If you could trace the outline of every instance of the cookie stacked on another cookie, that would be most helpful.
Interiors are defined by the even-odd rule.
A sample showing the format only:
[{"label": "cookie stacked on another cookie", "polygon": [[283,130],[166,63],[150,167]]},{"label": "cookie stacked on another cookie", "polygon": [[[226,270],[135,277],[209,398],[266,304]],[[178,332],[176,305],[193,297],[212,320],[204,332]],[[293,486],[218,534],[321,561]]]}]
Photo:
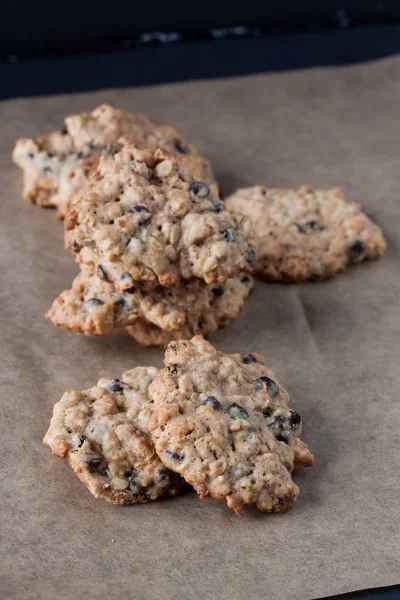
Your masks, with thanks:
[{"label": "cookie stacked on another cookie", "polygon": [[132,326],[130,333],[142,343],[161,345],[174,338],[190,337],[197,332],[207,335],[236,318],[253,285],[247,273],[253,268],[255,255],[244,232],[244,218],[228,211],[219,197],[216,186],[199,180],[190,157],[177,155],[160,148],[154,151],[147,147],[139,147],[130,137],[123,137],[103,150],[96,169],[92,174],[84,197],[71,207],[65,219],[65,241],[67,249],[74,254],[82,269],[71,290],[64,292],[54,303],[47,316],[54,324],[90,335],[108,334],[116,327]]},{"label": "cookie stacked on another cookie", "polygon": [[73,470],[94,495],[114,504],[130,504],[148,502],[166,495],[174,495],[186,482],[192,485],[201,498],[209,497],[224,501],[239,515],[243,514],[245,507],[254,503],[262,512],[286,512],[297,498],[298,490],[291,477],[293,470],[313,465],[314,459],[307,446],[300,438],[302,423],[300,415],[288,407],[288,394],[257,353],[227,355],[218,351],[199,335],[188,341],[172,341],[165,354],[165,369],[161,372],[151,367],[140,367],[127,372],[119,379],[101,379],[97,386],[81,392],[68,392],[55,406],[49,429],[44,439],[54,453],[66,459]]},{"label": "cookie stacked on another cookie", "polygon": [[228,355],[218,351],[199,335],[188,341],[171,342],[167,349],[164,362],[166,367],[154,380],[149,388],[149,394],[154,400],[153,416],[149,422],[149,430],[154,440],[157,453],[166,466],[182,476],[197,491],[201,498],[209,497],[226,502],[240,516],[247,505],[254,504],[263,512],[284,512],[292,505],[299,492],[291,477],[293,469],[312,465],[314,459],[307,446],[300,440],[301,416],[288,407],[288,394],[258,354]]}]

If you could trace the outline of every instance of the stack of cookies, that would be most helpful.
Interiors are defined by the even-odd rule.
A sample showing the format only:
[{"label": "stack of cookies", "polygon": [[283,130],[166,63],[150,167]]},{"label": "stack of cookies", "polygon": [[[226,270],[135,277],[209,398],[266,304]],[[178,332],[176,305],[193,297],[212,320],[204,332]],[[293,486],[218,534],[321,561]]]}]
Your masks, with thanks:
[{"label": "stack of cookies", "polygon": [[115,504],[143,503],[177,493],[187,482],[201,495],[225,502],[240,515],[252,503],[264,512],[283,512],[292,505],[299,492],[291,477],[292,470],[313,465],[313,456],[300,438],[302,423],[300,415],[288,407],[288,394],[258,354],[224,355],[203,339],[236,318],[253,286],[251,271],[270,281],[291,282],[319,280],[331,277],[351,264],[380,257],[387,246],[381,231],[361,210],[359,205],[345,201],[339,188],[313,191],[308,185],[296,190],[269,189],[261,186],[239,189],[223,203],[210,164],[172,127],[152,123],[149,119],[104,105],[88,113],[67,117],[63,129],[33,140],[19,139],[12,155],[24,172],[24,196],[40,206],[54,206],[65,223],[65,247],[74,255],[80,270],[70,289],[61,293],[46,315],[55,325],[88,335],[104,335],[124,326],[141,345],[168,345],[162,372],[153,367],[137,367],[116,379],[102,378],[94,388],[66,393],[56,405],[45,440],[55,454],[67,459],[72,469],[93,494]]},{"label": "stack of cookies", "polygon": [[173,339],[186,339],[197,333],[208,335],[236,318],[251,290],[253,283],[247,272],[251,271],[256,258],[243,227],[244,218],[226,210],[209,164],[182,136],[175,128],[155,125],[145,117],[137,116],[102,105],[91,113],[67,117],[65,129],[36,140],[18,140],[14,152],[14,159],[24,170],[26,198],[44,206],[57,206],[59,217],[65,217],[65,246],[75,257],[81,270],[70,288],[56,299],[46,317],[55,324],[88,335],[110,334],[114,328],[128,327],[132,336],[144,345],[164,345]]},{"label": "stack of cookies", "polygon": [[291,476],[293,470],[313,465],[313,456],[300,438],[302,423],[300,415],[288,407],[289,395],[257,353],[227,355],[218,351],[199,335],[188,341],[170,342],[165,355],[165,368],[160,372],[152,367],[139,367],[125,373],[118,379],[102,378],[96,386],[82,392],[74,391],[65,394],[55,406],[49,429],[44,439],[54,453],[66,459],[73,470],[93,494],[115,504],[146,503],[161,497],[174,495],[188,482],[202,498],[210,497],[224,502],[240,516],[247,505],[254,504],[263,512],[283,512],[290,508],[299,492]]}]

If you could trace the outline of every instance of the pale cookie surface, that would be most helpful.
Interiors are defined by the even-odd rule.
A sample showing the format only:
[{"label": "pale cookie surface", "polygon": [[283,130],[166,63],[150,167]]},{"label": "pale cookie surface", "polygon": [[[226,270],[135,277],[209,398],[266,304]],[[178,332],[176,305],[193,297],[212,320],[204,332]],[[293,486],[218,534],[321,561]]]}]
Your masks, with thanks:
[{"label": "pale cookie surface", "polygon": [[67,392],[55,406],[49,429],[43,441],[50,446],[53,453],[67,460],[71,468],[94,496],[103,498],[112,504],[129,504],[149,502],[167,493],[172,494],[181,487],[181,481],[163,465],[155,452],[153,443],[148,433],[148,424],[152,403],[147,392],[148,386],[157,374],[157,369],[150,367],[139,367],[124,373],[121,379],[101,379],[96,386],[81,392],[77,391]]},{"label": "pale cookie surface", "polygon": [[121,138],[118,142],[107,147],[103,152],[96,171],[92,174],[88,194],[71,208],[65,220],[65,246],[75,254],[78,262],[102,268],[118,290],[126,286],[125,277],[130,276],[150,288],[160,285],[171,287],[178,286],[182,279],[199,278],[209,283],[226,280],[252,268],[255,258],[242,229],[242,218],[226,210],[214,186],[197,180],[191,164],[184,156],[179,157],[159,149],[155,153],[140,149],[128,138]]},{"label": "pale cookie surface", "polygon": [[255,503],[262,512],[283,512],[291,506],[299,492],[291,477],[292,469],[313,465],[313,456],[299,437],[301,430],[301,416],[287,406],[288,394],[264,363],[263,358],[255,353],[246,355],[227,355],[218,351],[199,335],[191,340],[171,342],[167,349],[164,362],[166,366],[149,387],[149,393],[155,402],[153,414],[149,422],[149,428],[155,442],[156,451],[165,465],[179,474],[196,489],[201,498],[208,496],[224,501],[238,514],[242,514],[246,505]]},{"label": "pale cookie surface", "polygon": [[13,154],[14,162],[24,170],[24,197],[32,202],[44,207],[57,207],[59,217],[63,218],[71,205],[79,200],[86,192],[89,174],[96,168],[101,150],[122,135],[130,135],[137,144],[143,144],[154,150],[160,147],[172,153],[185,156],[192,164],[192,168],[198,177],[210,183],[216,183],[208,161],[199,155],[195,147],[186,143],[182,135],[176,128],[164,125],[157,125],[142,115],[135,115],[123,110],[116,109],[108,105],[101,105],[89,113],[83,113],[66,117],[64,129],[40,137],[35,140],[24,138],[17,141]]},{"label": "pale cookie surface", "polygon": [[130,325],[138,321],[151,325],[161,332],[169,332],[169,340],[174,338],[175,333],[183,330],[191,333],[187,337],[201,331],[209,335],[220,326],[226,325],[235,318],[241,309],[252,288],[253,283],[250,275],[244,274],[223,284],[208,284],[198,279],[192,279],[186,282],[184,286],[173,288],[158,287],[148,291],[137,289],[128,277],[124,291],[117,291],[112,283],[108,280],[104,271],[98,269],[96,273],[92,267],[83,266],[73,283],[72,288],[61,293],[45,316],[54,324],[89,336],[110,334],[114,329]]},{"label": "pale cookie surface", "polygon": [[297,191],[291,190],[270,189],[260,186],[239,189],[226,200],[227,206],[249,217],[257,256],[254,272],[272,281],[295,281],[318,280],[328,278],[345,269],[348,265],[378,258],[384,253],[386,245],[381,229],[362,212],[358,204],[345,201],[340,189],[324,190],[313,190],[308,186],[304,186]]},{"label": "pale cookie surface", "polygon": [[185,321],[179,328],[172,330],[164,330],[159,326],[147,320],[139,319],[135,320],[131,326],[127,327],[128,331],[137,342],[145,346],[166,346],[170,341],[189,339],[198,334],[209,336],[219,329],[227,326],[236,318],[243,307],[253,287],[253,281],[250,275],[243,273],[240,277],[228,280],[225,284],[209,284],[212,293],[209,305],[200,311],[195,310],[186,304]]}]

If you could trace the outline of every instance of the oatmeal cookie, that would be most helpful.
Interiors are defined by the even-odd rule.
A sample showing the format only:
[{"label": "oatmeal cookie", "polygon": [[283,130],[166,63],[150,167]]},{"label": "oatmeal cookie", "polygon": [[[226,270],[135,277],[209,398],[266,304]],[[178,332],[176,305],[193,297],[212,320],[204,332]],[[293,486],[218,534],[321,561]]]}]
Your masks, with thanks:
[{"label": "oatmeal cookie", "polygon": [[184,286],[170,289],[160,286],[148,291],[143,291],[132,285],[131,279],[127,279],[126,288],[122,291],[117,291],[112,283],[108,280],[107,273],[99,266],[96,273],[92,267],[83,266],[80,273],[75,279],[71,289],[63,292],[55,301],[45,316],[54,324],[89,336],[110,334],[114,329],[134,324],[138,320],[161,332],[170,332],[170,339],[174,339],[174,333],[181,331],[192,331],[191,338],[194,333],[201,331],[211,334],[219,327],[227,324],[236,318],[252,288],[252,278],[247,274],[222,284],[208,284],[198,279],[190,279]]},{"label": "oatmeal cookie", "polygon": [[304,186],[297,191],[293,190],[268,189],[261,186],[257,186],[238,190],[226,200],[227,206],[249,217],[257,256],[254,272],[271,281],[297,281],[318,280],[328,278],[345,269],[348,265],[378,258],[385,252],[386,244],[381,229],[362,212],[358,204],[345,201],[339,188],[328,190],[313,190],[308,186]]},{"label": "oatmeal cookie", "polygon": [[113,504],[131,504],[149,502],[167,494],[174,495],[182,486],[182,480],[164,466],[155,453],[154,446],[148,433],[148,424],[152,403],[147,393],[148,385],[159,372],[154,368],[139,367],[124,373],[121,379],[101,379],[96,386],[81,392],[77,391],[67,392],[55,406],[49,429],[43,441],[50,446],[53,453],[67,460],[71,468],[94,496],[103,498]]},{"label": "oatmeal cookie", "polygon": [[80,199],[86,192],[89,174],[96,168],[101,150],[122,135],[130,135],[136,143],[155,150],[159,147],[177,155],[181,155],[191,162],[193,171],[198,178],[215,185],[215,179],[209,162],[199,154],[194,146],[188,145],[182,135],[176,128],[164,125],[157,125],[142,115],[135,115],[123,110],[119,110],[107,105],[101,105],[89,113],[83,113],[67,117],[63,129],[40,137],[35,140],[24,138],[17,141],[13,154],[14,162],[24,171],[24,197],[30,201],[44,207],[56,207],[60,218],[64,217],[69,207]]},{"label": "oatmeal cookie", "polygon": [[288,407],[288,393],[265,365],[262,357],[255,353],[244,355],[227,355],[218,351],[200,336],[196,336],[191,341],[172,341],[167,348],[164,362],[166,367],[154,380],[149,388],[149,394],[155,400],[153,414],[149,422],[149,430],[155,442],[156,451],[165,465],[179,474],[196,489],[201,498],[208,496],[225,502],[238,514],[242,514],[246,505],[255,503],[262,512],[284,512],[292,505],[299,492],[291,477],[292,469],[313,465],[313,456],[300,438],[302,424],[300,415]]},{"label": "oatmeal cookie", "polygon": [[243,274],[238,278],[230,279],[224,284],[210,285],[212,293],[210,305],[207,309],[199,313],[187,311],[185,324],[177,329],[167,331],[153,323],[140,319],[135,320],[131,326],[127,327],[128,331],[137,342],[145,346],[165,346],[171,341],[189,339],[198,334],[210,337],[216,330],[227,326],[235,319],[243,307],[253,287],[253,281],[250,275]]},{"label": "oatmeal cookie", "polygon": [[158,148],[155,152],[137,147],[130,138],[125,137],[103,150],[97,169],[92,175],[87,195],[70,209],[65,220],[65,247],[76,255],[77,262],[103,268],[119,290],[125,287],[127,274],[151,288],[160,285],[167,287],[177,287],[182,279],[201,278],[208,283],[225,282],[228,278],[237,276],[241,270],[250,271],[255,261],[254,251],[250,248],[242,228],[243,217],[226,210],[214,187],[196,179],[190,162],[183,156],[179,157]]}]

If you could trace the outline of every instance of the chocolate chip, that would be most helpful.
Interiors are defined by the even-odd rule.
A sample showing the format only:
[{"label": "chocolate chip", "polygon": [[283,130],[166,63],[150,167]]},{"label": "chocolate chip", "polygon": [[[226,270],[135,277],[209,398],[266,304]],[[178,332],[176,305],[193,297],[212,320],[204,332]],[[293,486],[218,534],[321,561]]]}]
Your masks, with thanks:
[{"label": "chocolate chip", "polygon": [[213,212],[218,214],[224,211],[225,210],[225,206],[223,202],[217,202],[213,201],[212,205],[212,209],[211,209]]},{"label": "chocolate chip", "polygon": [[101,300],[97,298],[91,298],[84,302],[84,308],[87,310],[91,310],[92,308],[104,305],[104,302]]},{"label": "chocolate chip", "polygon": [[360,255],[365,251],[365,243],[360,240],[356,240],[351,244],[350,249],[353,253]]},{"label": "chocolate chip", "polygon": [[87,439],[85,435],[80,435],[78,438],[78,446],[76,447],[81,448],[83,444]]},{"label": "chocolate chip", "polygon": [[249,415],[246,409],[240,405],[235,403],[234,403],[229,406],[227,410],[229,415],[232,419],[248,419]]},{"label": "chocolate chip", "polygon": [[33,159],[34,158],[34,154],[31,152],[28,153],[28,158]]},{"label": "chocolate chip", "polygon": [[266,414],[267,409],[263,413],[265,418],[272,418],[273,420],[267,424],[270,430],[271,429],[277,440],[283,442],[288,443],[288,440],[290,433],[287,429],[288,422],[283,416],[279,415],[273,416],[273,411],[269,409],[271,411]]},{"label": "chocolate chip", "polygon": [[253,433],[258,432],[258,427],[256,425],[252,425],[248,428],[248,432]]},{"label": "chocolate chip", "polygon": [[240,281],[243,283],[249,283],[251,280],[250,276],[246,274],[241,274]]},{"label": "chocolate chip", "polygon": [[81,159],[85,159],[89,158],[89,155],[84,154],[83,152],[79,152],[78,154],[77,152],[77,158],[81,160]]},{"label": "chocolate chip", "polygon": [[107,388],[110,392],[115,393],[122,392],[124,388],[124,386],[122,382],[118,379],[115,379],[107,385]]},{"label": "chocolate chip", "polygon": [[48,151],[48,157],[51,158],[55,156],[55,153],[50,151]]},{"label": "chocolate chip", "polygon": [[129,495],[133,496],[134,497],[141,497],[145,495],[146,493],[146,488],[137,482],[137,474],[134,470],[130,473],[126,473],[126,476],[128,476],[128,489]]},{"label": "chocolate chip", "polygon": [[266,389],[271,397],[272,398],[279,394],[279,388],[277,384],[271,379],[269,377],[263,376],[256,380],[256,390],[260,391],[264,389]]},{"label": "chocolate chip", "polygon": [[212,288],[212,292],[215,297],[219,297],[223,295],[225,291],[225,288],[223,284],[218,282],[214,288]]},{"label": "chocolate chip", "polygon": [[263,414],[264,418],[270,418],[273,414],[273,410],[271,408],[267,408],[263,410]]},{"label": "chocolate chip", "polygon": [[306,232],[305,228],[303,226],[296,222],[294,222],[293,225],[297,228],[299,233],[305,234]]},{"label": "chocolate chip", "polygon": [[204,183],[199,181],[194,181],[190,186],[190,192],[191,192],[199,198],[206,198],[209,194],[210,191],[208,186]]},{"label": "chocolate chip", "polygon": [[255,264],[256,258],[256,252],[252,249],[248,248],[245,252],[246,259],[248,263],[252,266]]},{"label": "chocolate chip", "polygon": [[265,196],[267,194],[267,190],[264,188],[263,187],[260,191],[261,195]]},{"label": "chocolate chip", "polygon": [[103,476],[107,475],[107,468],[102,458],[100,457],[95,457],[86,461],[86,464],[90,472],[93,473],[95,472]]},{"label": "chocolate chip", "polygon": [[202,403],[202,406],[209,406],[213,408],[215,410],[220,410],[221,408],[221,404],[219,400],[213,396],[209,396],[209,397],[205,399]]},{"label": "chocolate chip", "polygon": [[225,241],[229,242],[233,242],[236,241],[236,236],[235,231],[231,228],[227,228],[222,232],[224,237]]},{"label": "chocolate chip", "polygon": [[109,278],[106,272],[103,267],[99,264],[97,267],[97,269],[98,275],[100,279],[106,282],[109,282]]},{"label": "chocolate chip", "polygon": [[118,297],[115,304],[116,304],[117,307],[121,309],[125,309],[128,307],[127,303],[123,297]]},{"label": "chocolate chip", "polygon": [[176,452],[171,451],[167,449],[165,452],[166,455],[173,460],[180,461],[182,461],[184,457],[184,454]]},{"label": "chocolate chip", "polygon": [[136,289],[135,286],[131,286],[127,288],[123,291],[126,293],[132,294],[135,293]]},{"label": "chocolate chip", "polygon": [[169,366],[167,367],[167,371],[171,374],[176,375],[178,372],[179,367],[180,369],[180,365],[178,364],[173,364],[173,366]]},{"label": "chocolate chip", "polygon": [[70,243],[69,248],[74,252],[78,252],[79,250],[79,244],[75,241],[77,240],[74,240]]},{"label": "chocolate chip", "polygon": [[106,155],[114,156],[114,155],[122,150],[122,145],[119,143],[113,143],[115,144],[110,144],[105,147],[103,151],[103,154],[108,154]]},{"label": "chocolate chip", "polygon": [[49,166],[45,166],[43,170],[44,173],[52,173],[53,171],[53,169]]},{"label": "chocolate chip", "polygon": [[176,150],[182,154],[187,154],[188,152],[188,148],[179,138],[175,138],[174,141],[174,146]]},{"label": "chocolate chip", "polygon": [[298,428],[301,422],[301,416],[297,413],[294,411],[290,411],[289,416],[289,423],[291,428],[294,429]]},{"label": "chocolate chip", "polygon": [[279,429],[283,429],[284,421],[284,417],[280,415],[276,415],[274,418],[274,422],[273,424],[275,428]]},{"label": "chocolate chip", "polygon": [[159,484],[167,484],[169,481],[169,473],[168,469],[164,468],[161,468],[156,471],[155,477],[155,481]]},{"label": "chocolate chip", "polygon": [[255,363],[259,362],[258,361],[256,357],[252,354],[247,354],[243,356],[243,362],[246,364],[257,362]]},{"label": "chocolate chip", "polygon": [[62,126],[64,127],[61,130],[61,135],[66,135],[68,134],[68,130],[66,126]]},{"label": "chocolate chip", "polygon": [[141,225],[147,222],[151,217],[151,215],[147,208],[141,205],[137,205],[130,208],[129,208],[128,212],[134,214],[140,214],[141,216],[139,223]]},{"label": "chocolate chip", "polygon": [[146,207],[145,207],[142,205],[136,205],[132,207],[131,207],[128,212],[132,213],[136,213],[149,212]]}]

